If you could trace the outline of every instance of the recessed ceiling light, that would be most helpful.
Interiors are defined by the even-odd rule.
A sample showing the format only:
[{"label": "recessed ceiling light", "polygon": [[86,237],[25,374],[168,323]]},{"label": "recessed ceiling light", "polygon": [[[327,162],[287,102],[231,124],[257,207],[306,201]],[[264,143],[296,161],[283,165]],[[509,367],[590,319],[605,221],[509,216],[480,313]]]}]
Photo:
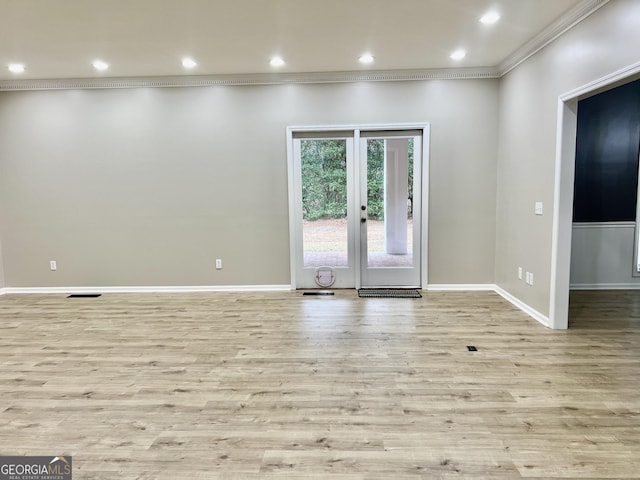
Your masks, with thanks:
[{"label": "recessed ceiling light", "polygon": [[454,51],[450,56],[450,58],[454,60],[459,60],[463,59],[466,55],[466,54],[465,50],[461,49]]},{"label": "recessed ceiling light", "polygon": [[495,11],[490,11],[485,14],[480,18],[480,22],[486,25],[490,25],[494,24],[501,18],[499,13]]},{"label": "recessed ceiling light", "polygon": [[182,59],[182,64],[184,68],[191,69],[197,66],[197,63],[191,58],[190,58],[187,57]]},{"label": "recessed ceiling light", "polygon": [[99,71],[104,71],[108,69],[110,65],[105,62],[100,60],[97,60],[92,63],[92,64],[95,69]]},{"label": "recessed ceiling light", "polygon": [[270,65],[274,67],[279,67],[284,65],[286,63],[285,62],[281,57],[277,56],[276,57],[272,57],[270,61]]},{"label": "recessed ceiling light", "polygon": [[364,64],[369,64],[373,62],[374,61],[374,57],[371,54],[367,53],[359,57],[359,62],[363,63]]},{"label": "recessed ceiling light", "polygon": [[25,65],[23,64],[13,63],[8,65],[8,69],[13,73],[21,73],[25,71]]}]

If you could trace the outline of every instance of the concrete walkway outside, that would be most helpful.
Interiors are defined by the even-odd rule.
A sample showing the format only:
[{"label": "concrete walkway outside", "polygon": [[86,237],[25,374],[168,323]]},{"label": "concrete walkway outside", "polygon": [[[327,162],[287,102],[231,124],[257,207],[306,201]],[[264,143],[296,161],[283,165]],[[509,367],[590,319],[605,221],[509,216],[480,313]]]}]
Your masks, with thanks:
[{"label": "concrete walkway outside", "polygon": [[[305,221],[303,225],[304,249],[304,267],[328,266],[341,267],[348,267],[347,254],[347,224],[346,219],[325,219],[313,221]],[[410,267],[414,261],[412,253],[405,255],[392,255],[384,252],[384,221],[368,220],[367,225],[368,249],[368,266],[376,268],[393,267]],[[408,223],[409,252],[413,252],[412,243],[412,221]]]}]

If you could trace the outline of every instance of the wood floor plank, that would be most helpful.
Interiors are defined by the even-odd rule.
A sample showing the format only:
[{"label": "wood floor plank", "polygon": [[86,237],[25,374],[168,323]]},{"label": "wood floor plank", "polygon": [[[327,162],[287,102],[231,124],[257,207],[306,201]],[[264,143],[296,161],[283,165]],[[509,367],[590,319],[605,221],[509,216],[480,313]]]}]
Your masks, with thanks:
[{"label": "wood floor plank", "polygon": [[[75,479],[321,479],[548,478],[640,478],[640,292],[572,292],[570,331],[553,331],[545,328],[491,292],[425,293],[421,299],[359,299],[354,291],[337,291],[333,297],[304,297],[299,293],[106,294],[95,299],[69,299],[61,295],[7,295],[0,297],[0,455],[73,455]],[[477,345],[478,351],[468,352],[467,345]]]}]

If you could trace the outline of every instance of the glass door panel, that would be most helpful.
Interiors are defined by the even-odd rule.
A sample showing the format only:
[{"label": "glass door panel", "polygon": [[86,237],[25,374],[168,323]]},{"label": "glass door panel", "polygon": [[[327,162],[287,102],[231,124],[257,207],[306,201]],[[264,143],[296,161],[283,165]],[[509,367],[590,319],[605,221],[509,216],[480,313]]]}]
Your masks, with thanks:
[{"label": "glass door panel", "polygon": [[348,267],[347,172],[346,139],[336,139],[334,140],[301,140],[302,213],[303,237],[303,259],[305,268],[326,266],[337,267]]},{"label": "glass door panel", "polygon": [[419,180],[420,137],[403,137],[393,136],[386,138],[362,138],[361,143],[361,155],[366,155],[362,162],[366,173],[362,175],[364,201],[361,207],[361,251],[363,255],[361,273],[361,286],[420,286],[420,273],[419,252],[414,253],[414,245],[419,245],[420,237],[419,213],[414,211],[416,192],[420,184]]},{"label": "glass door panel", "polygon": [[353,198],[353,138],[333,137],[330,131],[323,135],[315,134],[293,140],[294,167],[296,179],[296,226],[300,242],[296,249],[296,288],[319,288],[328,284],[333,287],[342,288],[353,288],[355,281],[355,261],[353,260],[355,247],[355,228],[353,219],[354,203],[348,199]]}]

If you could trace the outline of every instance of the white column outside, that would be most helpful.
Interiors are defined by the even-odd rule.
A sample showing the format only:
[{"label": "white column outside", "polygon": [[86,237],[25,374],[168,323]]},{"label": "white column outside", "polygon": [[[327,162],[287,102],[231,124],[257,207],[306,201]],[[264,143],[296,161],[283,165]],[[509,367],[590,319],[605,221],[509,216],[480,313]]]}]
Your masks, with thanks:
[{"label": "white column outside", "polygon": [[385,159],[384,163],[385,171],[385,190],[384,204],[385,226],[385,251],[389,254],[408,254],[408,240],[407,236],[408,228],[407,208],[408,196],[408,167],[409,163],[408,152],[408,140],[400,138],[385,139]]}]

